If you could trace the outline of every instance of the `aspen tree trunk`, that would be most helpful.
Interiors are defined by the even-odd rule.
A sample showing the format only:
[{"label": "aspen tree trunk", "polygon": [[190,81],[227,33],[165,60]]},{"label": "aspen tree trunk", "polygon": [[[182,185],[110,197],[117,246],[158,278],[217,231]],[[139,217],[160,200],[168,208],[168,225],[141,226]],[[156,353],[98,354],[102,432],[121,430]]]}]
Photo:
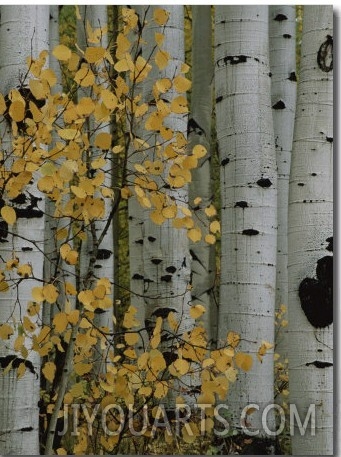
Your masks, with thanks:
[{"label": "aspen tree trunk", "polygon": [[[176,318],[180,323],[178,330],[179,336],[193,327],[193,321],[189,314],[191,302],[190,283],[190,265],[189,242],[186,229],[173,228],[172,219],[167,219],[162,225],[158,225],[150,219],[150,210],[144,209],[143,237],[143,268],[142,279],[144,286],[144,297],[146,305],[146,326],[152,330],[156,316],[162,316],[164,320],[164,326],[167,330],[167,317],[170,311],[174,312]],[[184,13],[182,4],[173,6],[146,7],[147,28],[143,37],[147,42],[143,47],[143,55],[147,58],[151,55],[153,69],[143,83],[143,99],[152,106],[154,97],[153,92],[153,85],[157,79],[164,78],[173,79],[175,75],[181,71],[181,67],[184,61]],[[188,201],[188,187],[176,188],[171,188],[165,183],[164,179],[167,175],[172,162],[168,157],[166,161],[162,152],[160,157],[164,160],[165,169],[158,182],[159,187],[169,200],[176,201],[177,205],[187,207]],[[151,147],[149,151],[145,152],[144,158],[153,161],[158,159],[158,154],[163,151],[168,142],[163,138],[155,133],[146,132],[144,138]],[[154,61],[155,53],[153,47],[155,42],[154,33],[163,33],[165,36],[162,48],[172,56],[167,67],[160,71]],[[165,126],[173,131],[186,137],[187,121],[187,115],[171,113],[164,122]],[[186,385],[190,389],[196,381],[185,376],[177,384],[174,391],[170,392],[166,402],[170,408],[174,407],[174,399],[178,394],[179,384],[183,383],[182,395],[186,396]],[[169,18],[167,24],[162,27],[158,26],[152,18],[156,8],[162,8],[169,12]],[[172,87],[168,92],[162,95],[162,99],[166,100],[168,107],[177,94]],[[164,342],[163,351],[167,353],[167,344]],[[165,145],[160,149],[158,142]]]},{"label": "aspen tree trunk", "polygon": [[[144,215],[145,209],[141,206],[133,192],[133,194],[128,201],[128,219],[129,241],[129,260],[130,282],[130,304],[137,309],[136,318],[140,325],[140,329],[145,328],[145,321],[146,303],[144,297],[144,282],[143,278],[144,266],[143,252],[144,236]],[[133,138],[143,138],[144,129],[141,120],[130,115],[127,120],[127,133],[131,139],[129,146],[127,164],[128,175],[134,168],[134,164],[140,164],[143,160],[143,155],[136,150],[134,146]],[[131,32],[129,38],[134,44],[132,50],[133,59],[138,56],[141,49],[141,38],[136,30],[136,33]],[[130,93],[132,98],[140,93],[143,97],[143,83],[134,82],[133,87],[130,87]],[[145,7],[136,5],[135,4],[134,9],[139,18],[139,22],[143,23],[146,12]],[[138,348],[143,352],[145,342],[147,344],[147,336],[145,331],[139,334],[141,339],[138,343]],[[131,86],[131,81],[126,82]],[[129,174],[127,179],[131,181]]]},{"label": "aspen tree trunk", "polygon": [[[179,329],[180,333],[189,329],[188,325],[191,320],[189,316],[189,311],[191,296],[189,289],[190,271],[189,241],[185,230],[174,228],[171,220],[164,222],[160,227],[151,221],[149,212],[145,210],[144,231],[144,240],[143,247],[145,294],[147,305],[147,314],[148,318],[159,308],[175,308],[178,318],[182,317],[182,323]],[[146,39],[151,43],[155,32],[160,32],[165,34],[163,49],[173,57],[167,67],[161,71],[157,70],[155,63],[153,71],[144,83],[144,90],[146,101],[153,100],[152,87],[156,79],[163,77],[172,79],[175,73],[180,71],[181,66],[184,61],[184,14],[182,5],[162,7],[170,14],[168,22],[164,27],[154,26],[148,26]],[[186,135],[187,122],[185,116],[172,113],[167,119],[167,127]],[[164,188],[165,193],[176,200],[178,204],[187,205],[188,197],[188,191],[186,187],[173,190]],[[172,88],[164,97],[170,102],[176,94]],[[153,11],[156,7],[150,7],[148,18],[152,17]],[[154,152],[153,160],[157,159]],[[146,55],[148,55],[148,48],[146,47]]]},{"label": "aspen tree trunk", "polygon": [[[10,340],[0,342],[0,357],[2,362],[0,372],[0,453],[14,455],[39,455],[39,443],[38,426],[39,412],[38,408],[40,360],[38,354],[30,352],[26,363],[27,369],[23,377],[17,380],[17,370],[15,369],[4,375],[6,357],[16,356],[22,359],[25,355],[12,349],[13,342],[18,335],[16,331]],[[30,6],[1,6],[0,41],[1,45],[0,80],[2,94],[8,94],[9,90],[18,86],[27,72],[26,57],[36,58],[41,50],[48,49],[49,19],[49,6]],[[25,217],[18,217],[16,222],[11,228],[13,234],[8,234],[1,246],[1,255],[3,259],[9,259],[16,255],[20,258],[20,263],[30,263],[33,276],[38,279],[43,279],[44,219],[45,201],[34,185],[30,185],[21,199],[27,211],[19,213]],[[18,329],[26,312],[28,301],[32,300],[31,289],[40,283],[34,279],[18,283],[19,277],[11,270],[9,283],[10,290],[1,293],[0,325],[6,322],[13,326],[15,320]],[[2,150],[8,162],[12,162],[11,153],[12,144],[8,125],[2,124],[1,128]],[[4,202],[9,206],[18,207],[12,200]],[[41,316],[37,316],[37,326],[40,320]],[[29,345],[29,340],[25,339],[25,345]]]},{"label": "aspen tree trunk", "polygon": [[[111,211],[112,207],[112,203],[111,199],[105,199],[105,214],[104,218],[92,223],[93,227],[88,229],[87,251],[81,262],[84,261],[86,268],[88,258],[96,252],[95,276],[94,280],[101,278],[108,278],[113,288],[114,275],[113,244],[112,217]],[[108,43],[108,36],[105,32],[108,22],[106,5],[89,5],[80,7],[81,20],[77,20],[79,44],[83,47],[92,46],[101,46],[107,49]],[[104,368],[102,359],[108,354],[106,348],[110,339],[109,334],[113,333],[113,307],[106,310],[99,310],[100,313],[95,316],[95,325],[109,336],[102,338],[102,344],[98,345],[95,357],[97,370],[102,371]],[[88,21],[92,29],[102,29],[103,33],[99,42],[92,42],[88,43],[85,33],[85,25]],[[94,122],[89,125],[90,132],[96,132],[95,135],[91,135],[92,138],[101,133],[110,133],[110,127],[109,122],[98,123]],[[105,175],[103,186],[110,189],[112,185],[112,176],[111,163],[107,152],[106,164],[103,168]],[[93,160],[104,154],[104,152],[93,147],[90,160]],[[101,76],[97,76],[97,82],[106,88],[109,84]],[[102,68],[97,68],[99,74]],[[84,94],[91,97],[94,94]],[[113,291],[110,296],[113,300]]]},{"label": "aspen tree trunk", "polygon": [[295,422],[292,446],[294,455],[329,455],[333,453],[333,259],[333,101],[333,6],[304,6],[300,75],[298,86],[298,93],[290,183],[288,232],[289,236],[288,270],[289,278],[289,355],[290,404],[295,405],[303,422],[309,408],[315,408],[315,436],[311,435],[310,424],[302,437]]},{"label": "aspen tree trunk", "polygon": [[[211,6],[207,5],[192,6],[192,87],[190,116],[188,124],[189,150],[198,144],[203,145],[208,152],[204,158],[200,159],[198,167],[192,171],[192,181],[189,186],[189,201],[198,217],[203,235],[203,239],[196,243],[190,242],[190,252],[192,259],[192,298],[195,303],[199,303],[205,306],[206,312],[202,318],[207,334],[208,340],[216,340],[217,309],[212,297],[215,278],[215,247],[205,242],[204,237],[209,231],[209,219],[204,210],[213,203],[213,194],[211,182],[211,124],[213,108],[212,104],[213,90],[213,82],[212,27]],[[195,205],[194,200],[199,197],[201,202]]]},{"label": "aspen tree trunk", "polygon": [[[270,64],[271,76],[271,101],[273,116],[274,130],[278,175],[278,192],[277,203],[278,219],[277,252],[276,293],[276,311],[280,313],[280,304],[288,305],[288,278],[287,267],[288,245],[288,235],[287,230],[288,218],[289,179],[294,126],[296,101],[296,9],[294,5],[286,6],[281,5],[277,6],[270,6],[269,11]],[[287,358],[287,328],[279,328],[276,335],[276,352],[281,355],[281,362]]]},{"label": "aspen tree trunk", "polygon": [[[45,204],[45,241],[44,252],[46,256],[44,260],[44,277],[47,282],[50,282],[52,277],[56,277],[60,275],[59,265],[55,265],[61,243],[56,242],[56,233],[59,228],[58,219],[54,218],[55,204],[53,201],[47,198]],[[61,80],[62,78],[60,64],[52,54],[54,47],[60,44],[59,37],[59,6],[55,5],[50,5],[49,35],[49,68],[53,70],[57,78],[57,83],[52,89],[52,93],[62,92]],[[53,315],[57,312],[56,307],[52,306],[48,303],[43,303],[43,325],[51,325]],[[66,272],[61,274],[65,280],[67,275],[69,281],[74,279],[74,267],[65,265],[65,270],[70,270],[71,277]],[[59,288],[60,295],[58,301],[65,303],[64,282],[63,286]],[[52,134],[53,138],[53,146],[59,137],[53,130]],[[65,220],[62,220],[61,226],[65,226]]]},{"label": "aspen tree trunk", "polygon": [[[241,422],[241,412],[249,403],[256,403],[261,411],[247,416],[248,430],[260,429],[260,434],[264,435],[261,420],[261,412],[267,404],[273,402],[273,355],[271,350],[264,357],[261,364],[256,358],[257,350],[263,340],[272,344],[274,340],[274,315],[275,297],[277,216],[276,205],[277,193],[276,164],[270,94],[271,86],[268,52],[268,8],[264,6],[217,6],[215,20],[215,66],[217,137],[219,149],[221,170],[221,196],[222,238],[220,304],[219,310],[218,331],[220,341],[225,342],[228,330],[241,334],[241,343],[238,349],[254,357],[253,368],[247,374],[240,370],[236,383],[229,390],[229,410],[232,416],[231,426],[240,430]],[[271,429],[272,419],[268,413],[268,425]]]}]

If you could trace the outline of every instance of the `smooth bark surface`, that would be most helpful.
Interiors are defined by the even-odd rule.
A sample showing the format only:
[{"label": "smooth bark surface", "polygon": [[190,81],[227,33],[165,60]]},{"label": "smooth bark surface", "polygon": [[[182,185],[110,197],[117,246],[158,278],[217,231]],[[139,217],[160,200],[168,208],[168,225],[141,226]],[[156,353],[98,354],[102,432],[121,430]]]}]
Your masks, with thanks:
[{"label": "smooth bark surface", "polygon": [[[247,373],[240,370],[239,376],[229,393],[229,407],[232,417],[231,426],[240,428],[241,410],[250,403],[258,403],[261,412],[267,404],[273,402],[273,351],[268,352],[261,364],[256,358],[257,351],[263,340],[274,344],[274,325],[277,219],[277,187],[276,164],[271,107],[268,49],[268,8],[264,6],[217,6],[215,18],[215,68],[217,133],[221,170],[221,206],[222,228],[221,277],[218,334],[221,341],[226,341],[227,331],[238,332],[242,338],[240,349],[254,358],[252,370]],[[249,429],[262,429],[261,414],[248,415]]]},{"label": "smooth bark surface", "polygon": [[332,251],[333,247],[333,58],[332,54],[333,26],[333,11],[331,6],[305,6],[304,11],[300,77],[298,87],[298,94],[290,184],[289,209],[289,256],[288,261],[289,283],[289,363],[290,403],[295,404],[300,414],[304,418],[311,404],[315,408],[316,428],[314,437],[308,431],[301,437],[296,424],[292,441],[293,455],[324,455],[333,453],[333,271]]}]

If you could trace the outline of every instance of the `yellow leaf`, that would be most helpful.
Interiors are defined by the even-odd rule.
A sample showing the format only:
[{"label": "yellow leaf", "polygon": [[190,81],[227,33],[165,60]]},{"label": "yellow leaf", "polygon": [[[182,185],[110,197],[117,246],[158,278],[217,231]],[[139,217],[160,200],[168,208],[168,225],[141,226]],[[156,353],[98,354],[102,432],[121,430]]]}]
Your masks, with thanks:
[{"label": "yellow leaf", "polygon": [[191,81],[181,75],[177,75],[174,79],[173,82],[173,86],[178,93],[182,93],[187,91],[190,89],[191,85]]},{"label": "yellow leaf", "polygon": [[5,100],[2,94],[0,92],[0,115],[1,115],[6,111],[7,107],[5,101]]},{"label": "yellow leaf", "polygon": [[57,333],[63,333],[66,328],[68,324],[68,319],[66,313],[58,313],[54,316],[53,320],[53,324]]},{"label": "yellow leaf", "polygon": [[193,228],[189,230],[188,230],[187,234],[189,239],[194,242],[196,242],[200,241],[202,236],[201,229],[199,228]]},{"label": "yellow leaf", "polygon": [[7,282],[3,280],[0,283],[0,292],[7,292],[9,290],[9,286]]},{"label": "yellow leaf", "polygon": [[168,391],[168,386],[166,382],[164,381],[162,382],[156,382],[155,386],[156,385],[154,393],[155,398],[159,399],[163,398],[167,395]]},{"label": "yellow leaf", "polygon": [[40,302],[44,301],[43,287],[33,287],[31,292],[32,296],[35,301]]},{"label": "yellow leaf", "polygon": [[167,22],[169,18],[169,12],[165,10],[160,8],[156,8],[153,12],[153,16],[156,23],[160,26],[164,26]]},{"label": "yellow leaf", "polygon": [[[193,444],[199,435],[200,434],[197,425],[193,422],[189,422],[187,425],[182,428],[182,436],[185,443],[189,444]],[[190,427],[190,431],[189,432],[188,427]]]},{"label": "yellow leaf", "polygon": [[219,221],[215,220],[217,221],[213,221],[210,225],[210,231],[215,234],[215,233],[220,232],[220,225]]},{"label": "yellow leaf", "polygon": [[54,57],[58,60],[65,61],[69,60],[71,56],[71,50],[67,47],[65,45],[61,44],[62,45],[58,45],[53,49],[52,53]]},{"label": "yellow leaf", "polygon": [[7,206],[3,206],[1,209],[1,215],[4,220],[10,225],[12,225],[15,223],[16,219],[16,213],[14,209],[14,208]]},{"label": "yellow leaf", "polygon": [[204,209],[205,213],[208,217],[212,217],[216,215],[217,213],[217,211],[215,207],[211,203],[211,205]]},{"label": "yellow leaf", "polygon": [[161,78],[163,79],[159,79],[155,82],[155,86],[159,92],[164,93],[168,91],[171,88],[172,84],[171,80],[168,78]]},{"label": "yellow leaf", "polygon": [[116,49],[116,56],[118,60],[124,58],[126,52],[128,52],[130,48],[131,44],[129,40],[127,38],[123,33],[119,33],[117,36],[116,41],[117,48]]},{"label": "yellow leaf", "polygon": [[28,332],[34,332],[36,328],[36,324],[35,324],[26,316],[24,316],[23,321],[23,328]]},{"label": "yellow leaf", "polygon": [[185,74],[188,73],[188,72],[190,69],[189,65],[185,63],[182,63],[181,68],[181,72]]},{"label": "yellow leaf", "polygon": [[76,295],[77,293],[75,286],[71,283],[70,282],[66,282],[65,285],[65,293],[69,295]]},{"label": "yellow leaf", "polygon": [[185,114],[188,112],[187,99],[183,96],[178,96],[172,100],[170,108],[173,113],[180,114]]},{"label": "yellow leaf", "polygon": [[56,287],[52,284],[49,284],[43,287],[43,294],[46,301],[51,304],[56,302],[56,301],[58,297],[59,293]]},{"label": "yellow leaf", "polygon": [[233,331],[229,331],[227,335],[227,342],[230,347],[235,348],[239,345],[241,338],[239,334]]},{"label": "yellow leaf", "polygon": [[37,315],[40,311],[40,307],[41,308],[39,303],[31,302],[29,302],[28,305],[27,311],[28,315],[32,317],[33,316]]},{"label": "yellow leaf", "polygon": [[29,82],[29,86],[32,93],[34,97],[38,100],[43,100],[48,94],[49,93],[44,86],[41,81],[32,79]]},{"label": "yellow leaf", "polygon": [[130,305],[124,316],[123,325],[127,329],[138,326],[139,324],[140,323],[136,320],[135,315],[137,313],[137,309],[135,307],[131,306]]},{"label": "yellow leaf", "polygon": [[87,47],[85,51],[84,57],[91,65],[91,63],[95,63],[103,59],[104,55],[105,55],[106,51],[103,47]]},{"label": "yellow leaf", "polygon": [[163,44],[165,36],[163,33],[155,32],[155,41],[158,46],[161,46]]},{"label": "yellow leaf", "polygon": [[229,382],[235,382],[237,378],[238,371],[234,368],[233,367],[229,367],[224,373],[224,374]]},{"label": "yellow leaf", "polygon": [[21,362],[19,365],[19,367],[17,369],[17,378],[19,379],[24,376],[24,375],[26,371],[26,367],[25,363]]},{"label": "yellow leaf", "polygon": [[79,130],[75,129],[68,128],[64,129],[60,129],[58,130],[58,134],[60,137],[61,138],[67,140],[72,140],[77,139],[80,135]]},{"label": "yellow leaf", "polygon": [[46,80],[48,83],[50,87],[52,87],[56,84],[57,80],[57,78],[55,73],[52,69],[48,68],[41,71],[41,75],[40,76],[41,80]]},{"label": "yellow leaf", "polygon": [[165,219],[159,210],[155,210],[150,212],[150,218],[155,224],[160,225],[165,221]]},{"label": "yellow leaf", "polygon": [[172,363],[169,367],[169,371],[172,375],[177,376],[182,376],[188,373],[189,369],[190,369],[190,365],[188,361],[183,359],[177,359],[176,361]]},{"label": "yellow leaf", "polygon": [[207,234],[205,237],[205,242],[209,244],[215,244],[216,240],[216,237],[215,236],[211,234]]},{"label": "yellow leaf", "polygon": [[177,206],[175,205],[171,205],[173,206],[170,206],[163,208],[162,212],[162,216],[167,219],[171,219],[176,217],[177,213]]},{"label": "yellow leaf", "polygon": [[51,383],[53,382],[55,376],[56,370],[56,365],[52,362],[46,362],[43,367],[42,370],[43,373],[45,378]]},{"label": "yellow leaf", "polygon": [[203,315],[206,311],[205,307],[204,306],[200,304],[195,304],[197,305],[192,305],[189,312],[190,312],[190,314],[191,318],[196,319],[197,319]]},{"label": "yellow leaf", "polygon": [[71,189],[71,190],[78,198],[85,199],[87,194],[85,190],[77,186],[73,186],[72,184]]},{"label": "yellow leaf", "polygon": [[236,366],[244,371],[248,371],[252,368],[253,362],[253,360],[251,356],[242,352],[240,352],[236,354],[235,359]]},{"label": "yellow leaf", "polygon": [[118,100],[115,94],[109,90],[107,89],[103,89],[100,94],[104,104],[109,110],[111,110],[115,109],[118,104]]},{"label": "yellow leaf", "polygon": [[148,397],[149,396],[150,396],[152,392],[152,388],[149,386],[143,386],[138,390],[138,394],[144,396]]},{"label": "yellow leaf", "polygon": [[207,154],[207,152],[206,148],[202,145],[195,145],[192,151],[193,156],[194,156],[198,159],[202,158],[203,157]]},{"label": "yellow leaf", "polygon": [[20,122],[24,120],[25,114],[25,103],[21,101],[17,100],[16,100],[11,103],[9,110],[9,113],[12,119],[16,122]]},{"label": "yellow leaf", "polygon": [[67,315],[67,319],[70,324],[75,325],[76,325],[79,319],[80,312],[78,311],[80,310],[73,310]]},{"label": "yellow leaf", "polygon": [[67,255],[71,250],[71,246],[67,243],[62,245],[61,244],[60,251],[60,252],[62,259],[65,259]]},{"label": "yellow leaf", "polygon": [[2,340],[6,340],[10,338],[11,335],[13,335],[14,331],[12,327],[8,324],[5,323],[5,324],[0,325],[0,337]]},{"label": "yellow leaf", "polygon": [[32,266],[29,264],[22,264],[24,265],[20,265],[17,270],[18,275],[22,277],[27,278],[32,275]]},{"label": "yellow leaf", "polygon": [[170,58],[170,54],[166,51],[160,49],[160,50],[157,51],[155,55],[155,62],[159,69],[160,70],[162,70],[167,67]]},{"label": "yellow leaf", "polygon": [[125,333],[124,337],[127,344],[131,346],[135,345],[138,342],[139,338],[139,334],[134,332],[135,333]]},{"label": "yellow leaf", "polygon": [[78,296],[79,301],[87,307],[88,307],[92,304],[91,303],[95,298],[92,291],[90,290],[84,290],[79,293]]},{"label": "yellow leaf", "polygon": [[95,76],[91,69],[86,65],[84,65],[77,71],[74,77],[75,82],[79,84],[83,87],[88,87],[93,86],[93,85],[95,81]]},{"label": "yellow leaf", "polygon": [[[95,138],[94,145],[99,148],[105,150],[109,150],[111,146],[112,140],[112,135],[108,133],[104,132],[100,132]],[[102,160],[104,160],[103,157]]]},{"label": "yellow leaf", "polygon": [[78,363],[74,365],[74,370],[77,375],[81,376],[85,374],[90,372],[92,368],[92,364],[88,363]]}]

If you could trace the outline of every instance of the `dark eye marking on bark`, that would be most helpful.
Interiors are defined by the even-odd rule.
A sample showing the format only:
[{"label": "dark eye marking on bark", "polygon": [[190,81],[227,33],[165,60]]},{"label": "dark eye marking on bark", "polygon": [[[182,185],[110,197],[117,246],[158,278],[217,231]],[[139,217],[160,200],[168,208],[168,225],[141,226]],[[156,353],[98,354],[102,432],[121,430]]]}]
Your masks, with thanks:
[{"label": "dark eye marking on bark", "polygon": [[8,241],[6,239],[8,235],[8,225],[6,221],[2,220],[0,222],[0,242],[3,243]]},{"label": "dark eye marking on bark", "polygon": [[287,78],[288,80],[296,82],[297,81],[297,77],[295,72],[291,72],[288,78]]},{"label": "dark eye marking on bark", "polygon": [[275,103],[272,107],[272,109],[278,110],[285,109],[286,107],[285,103],[281,100],[279,100],[279,101]]},{"label": "dark eye marking on bark", "polygon": [[206,135],[204,129],[192,118],[188,120],[187,133],[188,135],[194,132],[196,134],[201,136],[202,135]]},{"label": "dark eye marking on bark", "polygon": [[320,69],[324,72],[330,72],[333,68],[333,37],[327,34],[326,41],[322,43],[318,51],[317,56],[317,63]]},{"label": "dark eye marking on bark", "polygon": [[144,276],[137,273],[135,273],[132,277],[132,279],[136,280],[140,280],[144,279]]},{"label": "dark eye marking on bark", "polygon": [[223,100],[223,96],[218,96],[216,99],[216,103],[218,103],[222,101]]},{"label": "dark eye marking on bark", "polygon": [[254,236],[259,234],[259,231],[254,229],[244,229],[242,233],[243,235]]},{"label": "dark eye marking on bark", "polygon": [[271,180],[268,178],[260,178],[257,182],[257,183],[260,187],[267,188],[271,186],[272,184]]},{"label": "dark eye marking on bark", "polygon": [[159,308],[154,311],[151,315],[157,317],[167,318],[170,312],[173,312],[178,313],[176,309],[172,308],[171,308],[165,307],[167,308]]},{"label": "dark eye marking on bark", "polygon": [[155,258],[151,259],[151,262],[156,265],[160,264],[162,261],[162,259],[158,258]]},{"label": "dark eye marking on bark", "polygon": [[333,137],[330,137],[326,136],[326,141],[330,143],[333,143]]},{"label": "dark eye marking on bark", "polygon": [[241,63],[245,63],[249,57],[250,56],[242,55],[235,55],[233,56],[226,56],[222,58],[217,61],[217,67],[220,68],[227,66],[230,62],[231,65],[235,65]]},{"label": "dark eye marking on bark", "polygon": [[235,203],[234,207],[239,207],[244,208],[248,207],[248,202],[244,201],[239,201]]},{"label": "dark eye marking on bark", "polygon": [[230,159],[228,158],[226,158],[222,160],[220,164],[222,166],[223,166],[227,165],[230,161]]},{"label": "dark eye marking on bark", "polygon": [[109,259],[112,254],[112,251],[105,249],[98,249],[96,259],[100,260],[104,260]]},{"label": "dark eye marking on bark", "polygon": [[143,242],[143,239],[139,239],[134,242],[137,244],[141,244],[142,246]]},{"label": "dark eye marking on bark", "polygon": [[329,362],[316,361],[312,362],[309,362],[304,365],[308,366],[313,365],[317,368],[321,369],[333,366],[333,363]]},{"label": "dark eye marking on bark", "polygon": [[28,252],[33,250],[33,248],[31,247],[23,247],[20,249],[24,252]]},{"label": "dark eye marking on bark", "polygon": [[9,366],[11,363],[13,369],[17,369],[20,365],[22,362],[28,370],[33,374],[34,374],[38,377],[37,373],[35,372],[34,367],[31,361],[20,358],[15,355],[8,355],[4,357],[0,357],[0,366],[1,368],[5,368]]},{"label": "dark eye marking on bark", "polygon": [[293,36],[292,35],[288,34],[283,34],[283,38],[289,39]]},{"label": "dark eye marking on bark", "polygon": [[149,236],[148,239],[148,241],[153,242],[157,241],[156,240],[156,238],[151,236]]},{"label": "dark eye marking on bark", "polygon": [[333,252],[333,237],[330,237],[326,239],[326,241],[328,244],[329,245],[325,248],[329,251]]},{"label": "dark eye marking on bark", "polygon": [[303,279],[299,286],[299,291],[298,291],[302,309],[311,325],[312,325],[316,328],[323,328],[329,326],[333,321],[333,256],[325,256],[317,261],[316,272],[317,279],[308,277]]},{"label": "dark eye marking on bark", "polygon": [[279,21],[280,22],[288,19],[286,15],[279,13],[279,15],[278,13],[274,19],[275,21]]},{"label": "dark eye marking on bark", "polygon": [[160,277],[161,281],[168,282],[170,282],[172,279],[172,275],[164,275]]},{"label": "dark eye marking on bark", "polygon": [[176,269],[176,267],[174,266],[168,266],[166,269],[167,272],[172,274],[175,273]]}]

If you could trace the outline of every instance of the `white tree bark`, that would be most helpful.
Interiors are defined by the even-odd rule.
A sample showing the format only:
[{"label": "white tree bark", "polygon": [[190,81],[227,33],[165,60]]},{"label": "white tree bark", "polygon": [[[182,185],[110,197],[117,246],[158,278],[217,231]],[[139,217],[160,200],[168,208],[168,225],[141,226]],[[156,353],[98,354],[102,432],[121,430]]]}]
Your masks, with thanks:
[{"label": "white tree bark", "polygon": [[[95,254],[97,255],[93,279],[106,278],[110,280],[112,287],[111,299],[113,300],[114,274],[113,247],[112,214],[111,215],[112,203],[111,199],[105,199],[105,214],[103,218],[94,222],[93,230],[89,228],[87,232],[88,236],[87,245],[84,251],[84,259],[80,259],[86,270],[90,256]],[[108,35],[104,31],[107,27],[108,22],[106,5],[89,5],[80,7],[81,20],[77,21],[78,44],[85,48],[88,46],[101,46],[106,49],[108,45]],[[103,345],[107,346],[113,331],[113,307],[106,310],[100,310],[100,314],[95,315],[95,325],[109,336],[102,338],[102,344],[97,345],[97,353],[95,356],[97,370],[103,371],[105,362],[104,359],[107,353]],[[85,35],[85,25],[88,21],[93,30],[101,28],[103,31],[100,42],[96,43],[87,43],[87,38]],[[89,133],[96,132],[92,137],[100,133],[106,133],[110,134],[110,127],[109,123],[103,122],[99,124],[94,121],[90,120],[89,125]],[[112,174],[110,157],[107,152],[106,164],[102,169],[105,173],[105,179],[103,185],[110,189],[112,186]],[[97,150],[92,146],[91,161],[103,155],[103,151]],[[108,81],[99,75],[96,82],[104,87],[108,87]],[[97,67],[98,73],[105,72],[105,68]],[[92,96],[87,89],[84,96]],[[80,91],[79,98],[83,95]]]},{"label": "white tree bark", "polygon": [[[146,309],[146,305],[144,297],[144,278],[143,274],[144,270],[143,245],[145,241],[144,236],[144,214],[145,210],[138,201],[133,190],[133,183],[129,173],[134,170],[134,164],[142,164],[144,157],[135,147],[133,139],[136,137],[143,138],[144,132],[144,127],[141,118],[137,118],[133,115],[128,115],[127,124],[127,134],[130,135],[130,141],[127,162],[128,179],[132,195],[128,201],[128,219],[129,241],[129,260],[130,282],[130,302],[133,307],[137,309],[136,318],[140,325],[140,339],[137,345],[139,350],[143,352],[147,343],[148,336],[144,330],[145,326]],[[137,57],[141,49],[141,32],[136,30],[131,32],[128,37],[133,44],[131,50],[133,61]],[[134,86],[127,77],[127,83],[130,87],[130,95],[132,98],[140,93],[143,97],[143,82],[140,83],[134,82]],[[146,7],[135,5],[134,9],[139,18],[139,22],[143,23],[146,12]]]},{"label": "white tree bark", "polygon": [[292,439],[293,455],[325,455],[333,453],[333,304],[333,261],[331,256],[333,229],[333,61],[332,53],[333,43],[333,6],[304,6],[304,12],[301,60],[290,183],[289,202],[289,245],[288,262],[289,284],[289,374],[290,403],[296,405],[298,411],[304,418],[310,405],[315,405],[316,421],[316,434],[312,437],[308,430],[302,437],[296,425]]},{"label": "white tree bark", "polygon": [[[38,414],[40,360],[38,354],[30,352],[28,359],[32,364],[31,369],[27,369],[23,377],[18,380],[16,369],[6,375],[0,369],[0,453],[15,455],[39,455]],[[48,49],[49,19],[49,6],[30,6],[1,6],[0,42],[1,46],[0,81],[2,94],[6,95],[10,89],[18,86],[27,72],[26,57],[36,58],[41,50]],[[26,212],[26,217],[18,217],[12,229],[14,235],[9,235],[1,246],[1,256],[6,260],[17,254],[21,263],[31,263],[34,278],[43,279],[44,219],[44,200],[34,185],[29,185],[29,193],[24,192],[26,208],[34,198],[38,198],[29,216]],[[16,286],[17,277],[12,271],[9,292],[1,293],[0,324],[7,322],[13,325],[14,319],[19,327],[26,312],[28,302],[32,299],[31,288],[41,284],[35,280],[25,280]],[[22,358],[21,352],[17,353],[12,348],[13,340],[19,335],[16,331],[10,341],[0,341],[0,356],[3,363],[5,357],[15,356]],[[2,147],[9,162],[13,161],[10,157],[12,144],[9,132],[2,129]],[[15,203],[6,200],[7,205],[15,207]],[[24,344],[30,344],[28,338]]]},{"label": "white tree bark", "polygon": [[[149,211],[144,211],[144,241],[143,246],[145,297],[147,308],[146,314],[149,319],[155,310],[165,307],[176,309],[178,319],[182,316],[182,322],[179,329],[180,333],[189,329],[188,325],[191,320],[189,316],[189,311],[191,296],[189,289],[190,275],[190,266],[189,243],[186,230],[174,228],[170,219],[159,226],[151,221]],[[170,13],[168,23],[162,28],[156,25],[148,25],[146,32],[147,45],[145,51],[148,56],[148,44],[153,45],[154,32],[159,32],[165,35],[163,49],[172,56],[168,66],[160,72],[155,65],[152,72],[144,83],[145,100],[149,101],[153,100],[152,87],[157,78],[172,78],[179,72],[184,61],[184,14],[182,5],[161,7]],[[167,118],[167,127],[176,132],[180,132],[186,135],[187,123],[186,116],[172,113]],[[164,187],[164,193],[175,200],[178,205],[187,205],[188,197],[188,191],[187,187],[176,189],[168,189]],[[170,102],[177,94],[173,88],[163,96]],[[155,144],[160,139],[155,135],[155,139],[149,138],[149,144]],[[156,7],[152,6],[149,11],[147,18],[152,17],[153,11]],[[155,149],[151,154],[151,159],[156,160]],[[167,168],[171,165],[168,161]]]},{"label": "white tree bark", "polygon": [[[256,353],[263,339],[273,344],[274,338],[274,316],[276,265],[277,192],[276,165],[270,95],[271,86],[268,52],[268,8],[264,6],[217,6],[215,20],[215,64],[217,136],[221,165],[221,200],[222,232],[221,279],[218,333],[220,340],[224,343],[228,331],[233,330],[241,335],[240,349],[254,357],[253,368],[247,373],[240,372],[236,383],[231,387],[229,395],[229,407],[232,417],[231,426],[239,429],[242,408],[251,403],[256,403],[262,409],[269,403],[273,402],[273,357],[270,350],[261,363],[257,360]],[[255,413],[248,416],[249,429],[259,429],[262,435],[261,414]]]},{"label": "white tree bark", "polygon": [[[189,151],[197,144],[203,145],[209,153],[199,161],[198,168],[192,170],[192,181],[189,186],[189,200],[198,219],[203,235],[203,239],[196,243],[190,242],[190,251],[192,258],[192,298],[195,303],[199,303],[205,306],[206,312],[201,319],[207,332],[208,340],[216,341],[217,308],[212,296],[215,278],[215,246],[207,243],[204,238],[209,232],[210,220],[203,209],[210,207],[213,202],[213,194],[211,182],[211,129],[213,105],[213,81],[212,28],[211,5],[192,6],[192,83],[190,117],[188,125],[189,145]],[[198,196],[202,201],[196,206],[193,202]]]},{"label": "white tree bark", "polygon": [[[277,198],[278,220],[277,249],[276,294],[276,311],[280,310],[280,304],[288,305],[288,278],[287,267],[288,245],[288,236],[287,232],[288,216],[289,179],[294,126],[296,101],[296,7],[292,5],[287,6],[280,5],[276,6],[270,6],[269,11],[270,64],[271,76],[271,101],[273,117],[278,176],[278,194]],[[276,334],[276,352],[280,354],[283,361],[287,356],[287,328],[279,328]]]}]

